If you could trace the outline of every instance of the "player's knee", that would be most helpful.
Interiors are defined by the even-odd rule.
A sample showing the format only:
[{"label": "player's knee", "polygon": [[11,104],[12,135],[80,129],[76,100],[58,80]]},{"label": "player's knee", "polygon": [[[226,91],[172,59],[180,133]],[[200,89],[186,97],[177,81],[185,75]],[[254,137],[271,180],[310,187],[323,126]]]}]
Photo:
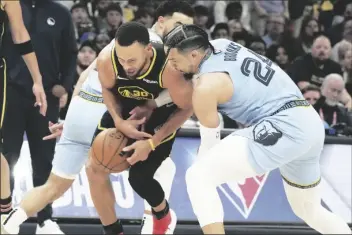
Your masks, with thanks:
[{"label": "player's knee", "polygon": [[314,201],[316,200],[312,200],[309,198],[302,197],[302,195],[288,195],[288,200],[292,210],[296,216],[300,218],[305,221],[309,221],[314,220],[318,215],[319,217],[319,212],[321,208],[320,200]]},{"label": "player's knee", "polygon": [[145,190],[148,190],[148,186],[150,181],[153,180],[153,176],[146,173],[143,169],[136,167],[131,167],[129,171],[129,177],[128,179],[131,186],[139,195],[143,194],[144,189]]},{"label": "player's knee", "polygon": [[87,177],[90,183],[91,182],[97,181],[107,178],[109,174],[108,173],[104,171],[102,167],[97,165],[92,157],[89,157],[89,158],[85,166],[85,169]]}]

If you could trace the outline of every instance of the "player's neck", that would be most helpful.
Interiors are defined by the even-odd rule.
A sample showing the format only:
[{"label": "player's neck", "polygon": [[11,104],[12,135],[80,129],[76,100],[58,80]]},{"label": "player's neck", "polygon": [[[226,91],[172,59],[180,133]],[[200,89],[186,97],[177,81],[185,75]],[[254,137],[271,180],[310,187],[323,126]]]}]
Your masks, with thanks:
[{"label": "player's neck", "polygon": [[198,69],[200,69],[204,62],[211,56],[212,52],[213,51],[209,48],[207,49],[203,52],[200,53],[202,53],[200,57],[201,59],[200,58]]},{"label": "player's neck", "polygon": [[151,30],[155,32],[160,38],[163,38],[163,33],[161,29],[158,24],[158,22],[156,22],[151,28]]},{"label": "player's neck", "polygon": [[148,52],[147,63],[146,61],[145,65],[141,71],[140,74],[145,74],[148,70],[151,65],[154,55],[154,50],[150,50],[152,51]]}]

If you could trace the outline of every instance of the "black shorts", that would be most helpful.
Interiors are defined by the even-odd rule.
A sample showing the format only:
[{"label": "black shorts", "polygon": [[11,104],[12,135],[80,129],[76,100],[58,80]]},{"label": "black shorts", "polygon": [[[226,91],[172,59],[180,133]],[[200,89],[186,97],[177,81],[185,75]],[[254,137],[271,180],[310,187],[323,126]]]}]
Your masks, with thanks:
[{"label": "black shorts", "polygon": [[[175,111],[177,107],[178,106],[174,105],[170,106],[165,106],[155,109],[148,122],[147,122],[145,126],[145,132],[154,135],[156,131],[160,129],[163,124],[167,121],[171,114]],[[175,132],[164,139],[161,144],[157,146],[155,150],[151,152],[148,158],[143,165],[148,165],[152,160],[153,165],[160,166],[163,161],[170,156],[171,150],[176,136],[176,132]],[[93,142],[96,136],[101,132],[106,129],[111,128],[115,128],[115,125],[113,119],[107,110],[103,115],[95,131],[92,142]],[[127,119],[130,110],[123,110],[122,115],[123,119]],[[129,140],[127,144],[128,146],[137,140]]]},{"label": "black shorts", "polygon": [[2,146],[3,142],[2,135],[2,126],[4,121],[6,104],[6,86],[7,81],[6,66],[6,62],[4,58],[0,58],[0,153],[2,153]]}]

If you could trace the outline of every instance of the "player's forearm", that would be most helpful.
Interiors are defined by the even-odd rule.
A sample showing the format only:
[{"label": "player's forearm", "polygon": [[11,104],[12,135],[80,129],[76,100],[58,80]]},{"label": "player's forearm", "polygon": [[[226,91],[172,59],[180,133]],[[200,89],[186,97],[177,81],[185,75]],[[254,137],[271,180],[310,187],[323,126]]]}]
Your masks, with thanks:
[{"label": "player's forearm", "polygon": [[34,52],[31,53],[27,54],[26,54],[22,56],[27,66],[32,77],[34,83],[41,84],[42,84],[42,77],[39,68],[37,60],[37,58]]},{"label": "player's forearm", "polygon": [[118,123],[120,123],[122,120],[121,115],[120,117],[121,112],[120,105],[117,100],[115,95],[108,89],[103,87],[102,90],[102,94],[104,102],[109,112],[113,119],[115,124]]},{"label": "player's forearm", "polygon": [[171,116],[165,124],[153,135],[152,140],[155,146],[158,146],[163,140],[169,136],[183,125],[187,119],[188,120],[191,117],[193,113],[193,109],[177,109]]},{"label": "player's forearm", "polygon": [[72,97],[73,97],[79,94],[79,92],[83,84],[87,79],[89,75],[96,67],[96,60],[93,61],[93,62],[87,69],[82,72],[77,82],[74,90],[73,93]]}]

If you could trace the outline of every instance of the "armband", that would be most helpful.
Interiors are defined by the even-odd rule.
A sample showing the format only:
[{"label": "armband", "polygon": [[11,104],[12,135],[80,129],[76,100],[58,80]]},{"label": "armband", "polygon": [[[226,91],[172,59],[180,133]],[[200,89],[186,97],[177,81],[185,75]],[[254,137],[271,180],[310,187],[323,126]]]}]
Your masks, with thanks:
[{"label": "armband", "polygon": [[198,155],[201,155],[205,153],[205,151],[209,150],[210,149],[215,145],[219,143],[221,139],[220,140],[221,134],[220,135],[221,127],[221,123],[219,123],[218,127],[214,128],[209,128],[204,126],[200,124],[200,129],[201,143],[199,149]]},{"label": "armband", "polygon": [[29,41],[28,41],[21,43],[15,44],[15,46],[20,54],[21,55],[23,56],[24,55],[34,52],[33,47],[30,39]]},{"label": "armband", "polygon": [[158,97],[154,99],[155,103],[156,103],[157,107],[160,107],[167,104],[172,102],[172,99],[167,89],[166,89],[161,92],[160,93]]}]

